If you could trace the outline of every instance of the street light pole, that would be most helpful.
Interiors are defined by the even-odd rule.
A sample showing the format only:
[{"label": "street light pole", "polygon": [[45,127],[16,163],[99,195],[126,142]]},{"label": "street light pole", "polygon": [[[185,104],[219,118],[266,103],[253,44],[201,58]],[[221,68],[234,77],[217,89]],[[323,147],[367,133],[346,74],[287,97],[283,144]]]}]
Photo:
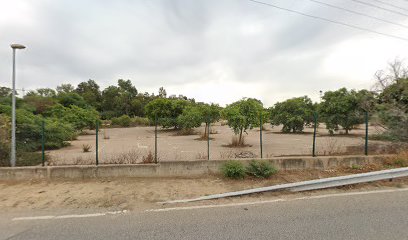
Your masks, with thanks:
[{"label": "street light pole", "polygon": [[15,61],[16,49],[23,49],[26,47],[20,44],[11,44],[11,48],[13,49],[13,60],[12,81],[12,126],[11,147],[11,156],[10,163],[12,167],[16,167],[16,101],[15,97],[16,93],[15,80],[16,76]]}]

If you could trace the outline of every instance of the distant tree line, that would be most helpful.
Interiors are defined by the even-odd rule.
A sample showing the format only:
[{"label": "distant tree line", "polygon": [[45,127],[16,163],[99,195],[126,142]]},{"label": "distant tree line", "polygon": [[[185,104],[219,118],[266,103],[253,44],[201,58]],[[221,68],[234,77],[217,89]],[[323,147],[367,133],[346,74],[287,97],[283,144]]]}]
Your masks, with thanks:
[{"label": "distant tree line", "polygon": [[[82,82],[75,87],[70,84],[62,84],[55,89],[43,88],[28,92],[25,96],[17,98],[17,143],[20,154],[39,150],[41,146],[41,123],[45,121],[46,143],[46,149],[59,148],[65,146],[67,141],[76,138],[77,134],[86,129],[94,129],[97,121],[108,121],[115,126],[132,126],[132,123],[147,125],[156,123],[164,128],[185,129],[191,129],[217,122],[221,119],[225,120],[238,137],[238,141],[242,144],[242,137],[248,130],[259,126],[262,118],[262,123],[269,123],[273,126],[282,126],[282,131],[297,133],[302,132],[306,126],[312,126],[314,117],[318,118],[318,123],[324,123],[331,135],[342,129],[347,134],[360,124],[364,123],[365,112],[369,112],[370,120],[385,128],[385,137],[391,140],[408,141],[408,70],[401,62],[397,61],[390,64],[389,68],[376,74],[377,87],[374,91],[363,90],[357,91],[344,88],[333,91],[328,91],[323,94],[319,102],[314,102],[307,96],[298,97],[279,102],[268,108],[259,100],[251,98],[245,98],[230,104],[223,108],[216,104],[199,103],[184,96],[167,96],[165,88],[160,88],[157,95],[139,92],[130,80],[119,79],[116,85],[109,86],[102,90],[98,84],[93,80]],[[0,165],[7,165],[10,143],[10,126],[11,104],[11,89],[6,87],[0,87],[0,161]],[[208,136],[206,127],[204,136]]]}]

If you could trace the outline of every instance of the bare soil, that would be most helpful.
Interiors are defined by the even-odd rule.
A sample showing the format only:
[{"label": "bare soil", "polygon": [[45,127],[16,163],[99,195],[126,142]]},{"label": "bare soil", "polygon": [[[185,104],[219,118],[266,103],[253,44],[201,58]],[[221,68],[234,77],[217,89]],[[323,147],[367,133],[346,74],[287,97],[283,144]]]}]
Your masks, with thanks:
[{"label": "bare soil", "polygon": [[[132,128],[116,128],[102,129],[99,135],[99,160],[101,164],[124,163],[139,163],[150,154],[154,154],[154,127],[134,127]],[[158,161],[191,161],[207,159],[207,141],[200,140],[204,127],[196,129],[194,135],[178,135],[178,131],[162,129],[158,131]],[[271,128],[270,124],[265,124],[263,132],[263,158],[278,156],[311,155],[313,134],[313,128],[306,128],[304,133],[298,134],[282,134],[279,127]],[[229,147],[234,134],[228,126],[217,123],[211,127],[211,131],[217,134],[210,134],[210,160],[231,159],[246,155],[241,152],[251,152],[251,156],[260,157],[260,144],[259,129],[249,130],[245,137],[246,147]],[[318,155],[335,155],[358,154],[364,153],[364,129],[355,129],[348,135],[337,134],[332,136],[328,135],[326,130],[322,124],[318,130],[316,147]],[[77,140],[71,142],[71,146],[57,150],[47,151],[49,158],[49,165],[90,164],[95,164],[95,133],[79,136]],[[387,147],[390,143],[379,141],[370,141],[370,152],[377,151]],[[369,133],[375,134],[381,131],[375,127],[370,127]],[[91,146],[90,152],[83,152],[82,146],[87,144]]]},{"label": "bare soil", "polygon": [[[162,207],[157,202],[179,199],[193,198],[206,195],[286,183],[359,173],[384,169],[386,165],[369,165],[367,166],[356,166],[352,168],[340,168],[323,171],[319,170],[305,171],[282,171],[268,179],[261,179],[230,180],[219,176],[210,176],[195,179],[173,178],[158,179],[154,178],[108,179],[102,179],[83,181],[55,181],[51,182],[43,181],[19,182],[0,182],[0,211],[33,210],[58,209],[83,209],[90,208],[119,209],[136,210]],[[323,191],[330,192],[348,191],[355,189],[372,189],[388,187],[408,187],[408,178],[402,178],[391,181],[386,181],[342,187]],[[243,201],[250,199],[268,199],[284,195],[289,196],[295,193],[275,192],[252,195],[238,198],[233,198],[210,201],[210,203],[221,203]],[[314,194],[314,192],[296,193],[296,195],[306,195]],[[208,202],[193,203],[195,204],[208,204]]]}]

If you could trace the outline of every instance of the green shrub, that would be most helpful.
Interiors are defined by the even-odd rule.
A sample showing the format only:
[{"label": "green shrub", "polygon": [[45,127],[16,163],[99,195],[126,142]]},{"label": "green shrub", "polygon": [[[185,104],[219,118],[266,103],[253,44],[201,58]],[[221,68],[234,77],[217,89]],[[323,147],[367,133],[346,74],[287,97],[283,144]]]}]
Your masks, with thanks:
[{"label": "green shrub", "polygon": [[[16,166],[33,166],[40,165],[42,162],[42,153],[38,152],[23,152],[17,151],[16,162]],[[47,155],[44,157],[46,157],[45,159],[47,162]]]},{"label": "green shrub", "polygon": [[228,178],[235,179],[243,179],[245,176],[245,168],[242,162],[232,160],[227,162],[222,165],[221,170],[224,176]]},{"label": "green shrub", "polygon": [[140,117],[136,116],[136,117],[131,118],[132,126],[147,126],[151,125],[150,120],[148,118]]},{"label": "green shrub", "polygon": [[127,115],[123,115],[121,116],[116,118],[112,118],[112,125],[116,126],[125,127],[129,127],[131,125],[132,119]]},{"label": "green shrub", "polygon": [[246,169],[246,173],[251,176],[258,178],[268,178],[272,175],[276,173],[277,171],[269,162],[265,161],[258,161],[254,160],[250,162]]}]

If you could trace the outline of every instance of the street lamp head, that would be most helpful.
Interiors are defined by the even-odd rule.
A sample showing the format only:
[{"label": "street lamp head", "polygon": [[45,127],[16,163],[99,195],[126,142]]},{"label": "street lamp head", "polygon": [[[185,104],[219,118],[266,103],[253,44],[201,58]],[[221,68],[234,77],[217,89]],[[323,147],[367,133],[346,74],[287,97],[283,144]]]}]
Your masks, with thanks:
[{"label": "street lamp head", "polygon": [[20,44],[12,44],[10,45],[12,49],[25,49],[26,47],[24,45]]}]

